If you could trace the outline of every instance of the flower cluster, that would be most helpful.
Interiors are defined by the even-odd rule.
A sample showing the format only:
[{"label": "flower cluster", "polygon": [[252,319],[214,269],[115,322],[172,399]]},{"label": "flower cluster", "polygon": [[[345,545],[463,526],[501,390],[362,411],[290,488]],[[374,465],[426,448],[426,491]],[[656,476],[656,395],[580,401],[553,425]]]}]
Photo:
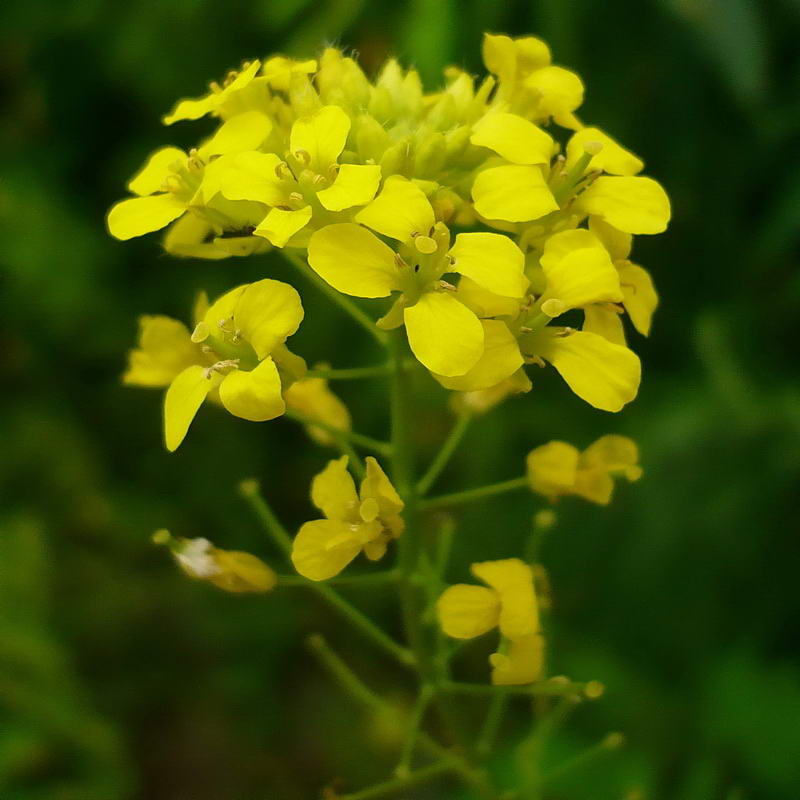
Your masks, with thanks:
[{"label": "flower cluster", "polygon": [[[128,185],[131,195],[108,212],[108,231],[120,241],[164,229],[163,247],[173,256],[214,260],[279,251],[389,353],[388,361],[368,367],[309,366],[286,346],[308,312],[294,286],[268,277],[231,289],[213,301],[198,296],[190,326],[165,316],[144,316],[122,380],[129,385],[164,388],[164,438],[168,451],[178,449],[205,400],[241,419],[257,422],[288,416],[303,424],[315,443],[341,451],[312,481],[311,500],[322,516],[304,523],[292,539],[250,479],[240,489],[298,574],[279,577],[255,555],[218,549],[206,539],[175,539],[164,530],[156,534],[186,574],[230,592],[264,592],[287,582],[314,590],[396,662],[417,671],[421,688],[397,776],[407,774],[429,701],[446,710],[449,691],[488,691],[505,700],[494,688],[451,680],[452,639],[469,640],[497,630],[500,642],[490,658],[492,684],[546,694],[597,697],[599,683],[573,684],[565,678],[546,679],[544,618],[550,607],[547,573],[538,560],[538,542],[557,520],[551,507],[538,510],[524,557],[474,563],[470,571],[483,585],[446,583],[450,534],[428,535],[435,522],[425,512],[527,487],[553,504],[569,494],[602,506],[610,503],[617,479],[639,480],[639,450],[627,436],[605,435],[582,451],[565,441],[551,441],[530,451],[525,476],[434,498],[426,496],[457,447],[470,419],[533,387],[526,368],[553,366],[576,396],[598,410],[616,413],[637,396],[641,361],[627,343],[632,329],[646,337],[659,299],[648,271],[631,260],[633,236],[661,233],[670,221],[670,200],[656,180],[642,176],[643,162],[599,128],[585,125],[577,115],[585,90],[578,75],[555,64],[542,40],[486,34],[482,50],[488,75],[479,80],[461,69],[447,68],[443,88],[426,94],[416,71],[389,60],[372,81],[350,55],[330,46],[315,60],[298,61],[281,56],[247,62],[199,98],[181,100],[164,119],[166,126],[209,117],[214,130],[189,152],[168,145],[152,154]],[[449,391],[457,422],[423,476],[415,475],[411,371],[417,370]],[[354,432],[349,410],[328,386],[328,380],[382,377],[390,379],[391,433],[389,442]],[[397,587],[409,646],[397,642],[329,585],[350,579]],[[371,562],[383,558],[391,543],[398,556],[396,567],[337,578],[362,553]],[[428,744],[446,756],[439,766],[476,781],[475,766],[428,737]],[[339,678],[348,668],[316,639],[314,646]],[[503,703],[489,713],[481,742],[491,741]]]},{"label": "flower cluster", "polygon": [[[312,269],[340,293],[363,298],[393,298],[377,325],[386,330],[404,326],[413,355],[449,390],[498,398],[531,388],[524,366],[552,364],[576,394],[598,409],[617,412],[638,393],[640,360],[627,345],[622,316],[627,315],[638,332],[647,336],[658,299],[647,271],[629,260],[633,235],[663,232],[670,217],[669,199],[656,181],[639,175],[644,163],[598,128],[584,126],[575,113],[584,95],[579,76],[552,63],[547,45],[537,39],[486,35],[483,58],[490,74],[480,81],[460,69],[447,69],[444,89],[425,94],[417,73],[390,60],[371,82],[352,57],[328,47],[319,59],[300,62],[278,56],[245,64],[201,98],[181,101],[163,120],[169,125],[210,115],[219,122],[215,132],[188,153],[169,146],[154,153],[128,186],[135,196],[115,204],[107,218],[111,234],[123,240],[169,226],[163,245],[173,255],[214,259],[262,252],[271,246],[305,254]],[[216,391],[223,369],[236,370],[234,384],[243,384],[244,359],[226,349],[216,361],[204,357],[202,369],[239,360],[239,364],[206,372],[209,394]],[[279,413],[280,403],[251,400],[247,414],[231,408],[235,415],[264,420]],[[186,377],[179,385],[196,406],[201,384]],[[143,323],[142,339],[152,342],[156,335],[152,320]],[[277,386],[272,361],[259,372]],[[207,320],[212,335],[227,316]],[[179,425],[170,442],[182,439]]]}]

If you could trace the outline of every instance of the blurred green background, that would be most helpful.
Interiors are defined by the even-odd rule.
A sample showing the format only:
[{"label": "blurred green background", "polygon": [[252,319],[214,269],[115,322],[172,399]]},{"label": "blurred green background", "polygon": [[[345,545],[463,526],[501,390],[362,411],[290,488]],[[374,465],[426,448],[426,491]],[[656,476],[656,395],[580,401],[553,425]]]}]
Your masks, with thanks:
[{"label": "blurred green background", "polygon": [[[374,362],[372,344],[275,256],[211,263],[168,259],[154,237],[123,244],[107,237],[103,216],[147,153],[163,143],[189,144],[209,130],[209,121],[162,129],[158,118],[180,96],[192,96],[241,60],[275,51],[307,56],[329,41],[356,49],[370,71],[391,51],[420,69],[431,88],[449,62],[479,71],[482,30],[544,36],[559,62],[578,70],[589,88],[582,115],[639,153],[673,198],[674,220],[665,236],[637,238],[635,258],[653,272],[663,301],[650,340],[634,340],[646,369],[639,399],[617,417],[594,411],[570,394],[552,370],[535,375],[535,390],[476,423],[437,489],[445,491],[517,476],[529,448],[555,437],[585,445],[604,432],[627,433],[641,442],[646,478],[622,488],[609,510],[566,501],[543,553],[555,591],[551,635],[553,670],[580,679],[597,678],[609,687],[603,700],[579,710],[555,743],[550,758],[574,754],[613,729],[627,734],[623,751],[557,784],[551,797],[569,800],[795,800],[800,794],[800,615],[797,494],[800,475],[800,381],[796,372],[800,187],[800,4],[795,0],[591,0],[489,3],[484,0],[172,0],[126,3],[97,0],[6,0],[0,7],[0,337],[0,371],[3,381],[0,537],[0,797],[4,800],[305,800],[338,775],[355,788],[384,776],[393,764],[396,730],[360,716],[303,649],[303,634],[320,629],[387,696],[405,703],[402,678],[313,598],[291,589],[258,599],[234,597],[186,580],[148,538],[157,526],[279,560],[234,489],[240,478],[258,476],[289,527],[311,517],[307,483],[328,457],[289,420],[258,426],[205,410],[177,455],[161,449],[160,393],[122,388],[118,380],[141,312],[187,316],[196,289],[216,292],[269,273],[298,285],[311,312],[293,343],[306,358],[347,366]],[[537,502],[517,494],[463,510],[451,580],[464,579],[469,561],[518,553]],[[386,408],[382,385],[340,384],[362,431],[382,436]],[[424,380],[418,432],[420,452],[429,456],[450,424],[441,393]],[[387,598],[350,592],[352,599],[396,631],[398,624]],[[464,674],[480,679],[486,654],[478,647]],[[506,745],[494,764],[501,774],[513,755]],[[409,798],[442,796],[418,789]]]}]

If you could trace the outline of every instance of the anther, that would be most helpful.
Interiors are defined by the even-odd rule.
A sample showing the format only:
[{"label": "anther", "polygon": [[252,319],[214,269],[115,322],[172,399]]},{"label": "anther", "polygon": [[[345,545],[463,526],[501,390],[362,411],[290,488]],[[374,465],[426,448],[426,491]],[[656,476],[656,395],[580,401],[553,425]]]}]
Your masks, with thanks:
[{"label": "anther", "polygon": [[239,359],[225,359],[217,362],[204,370],[204,378],[210,379],[213,373],[221,371],[228,368],[237,369],[239,365]]},{"label": "anther", "polygon": [[300,148],[294,152],[295,158],[305,164],[310,164],[311,160],[310,154],[307,150]]},{"label": "anther", "polygon": [[456,291],[456,286],[448,282],[443,280],[439,280],[438,284],[439,288],[440,288],[446,291]]}]

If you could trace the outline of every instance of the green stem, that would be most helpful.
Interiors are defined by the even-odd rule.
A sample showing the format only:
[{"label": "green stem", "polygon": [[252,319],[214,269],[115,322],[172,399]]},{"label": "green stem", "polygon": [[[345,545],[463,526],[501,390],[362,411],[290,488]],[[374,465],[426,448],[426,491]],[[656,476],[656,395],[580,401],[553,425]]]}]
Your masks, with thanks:
[{"label": "green stem", "polygon": [[416,491],[421,496],[425,495],[444,469],[461,441],[472,419],[472,413],[468,410],[464,410],[459,414],[455,423],[436,456],[423,476],[417,484]]},{"label": "green stem", "polygon": [[284,415],[289,418],[308,426],[318,427],[330,434],[333,439],[336,446],[342,454],[348,456],[350,466],[353,468],[359,478],[363,478],[365,474],[365,469],[364,462],[356,451],[351,443],[353,439],[350,433],[326,424],[318,422],[315,418],[287,409]]},{"label": "green stem", "polygon": [[434,508],[464,504],[488,497],[530,487],[527,477],[518,478],[450,494],[438,496],[420,501],[419,508],[426,510]]},{"label": "green stem", "polygon": [[476,752],[479,757],[484,758],[490,754],[499,730],[501,722],[507,706],[508,693],[498,693],[491,699],[485,720],[477,740],[475,748]]},{"label": "green stem", "polygon": [[363,790],[339,796],[341,800],[370,800],[385,797],[405,790],[420,784],[445,773],[454,771],[458,766],[453,759],[446,759],[439,762],[412,772],[402,778],[391,779]]},{"label": "green stem", "polygon": [[488,684],[475,684],[462,682],[450,681],[441,685],[442,690],[452,694],[473,695],[495,695],[500,694],[526,696],[530,697],[539,696],[571,696],[576,695],[580,698],[586,695],[587,690],[592,691],[593,682],[584,683],[556,680],[553,679],[523,686],[495,686]]},{"label": "green stem", "polygon": [[577,755],[563,762],[544,775],[542,779],[543,786],[577,769],[581,769],[598,758],[622,747],[624,743],[624,736],[619,733],[609,733],[599,742]]},{"label": "green stem", "polygon": [[291,409],[286,409],[284,416],[309,427],[317,427],[331,434],[334,438],[349,441],[366,449],[372,450],[383,455],[389,455],[391,451],[391,446],[387,443],[362,434],[337,428],[301,412]]},{"label": "green stem", "polygon": [[[360,575],[342,575],[331,578],[327,581],[327,585],[346,586],[370,586],[395,584],[399,579],[399,573],[393,569]],[[298,575],[278,575],[278,586],[299,586],[306,587],[309,580]]]},{"label": "green stem", "polygon": [[[406,648],[396,642],[359,610],[352,605],[327,584],[302,578],[304,585],[316,593],[357,628],[376,645],[404,666],[411,667],[415,664],[414,655]],[[255,480],[247,480],[240,483],[240,493],[249,504],[282,551],[290,558],[292,550],[292,540],[262,495]]]},{"label": "green stem", "polygon": [[[414,476],[414,459],[412,429],[412,394],[404,363],[407,349],[404,330],[393,331],[389,341],[393,370],[390,389],[392,457],[393,476],[397,490],[405,502],[404,516],[407,528],[398,541],[399,563],[401,574],[400,594],[402,615],[410,646],[415,656],[422,683],[436,686],[442,677],[433,654],[433,637],[429,635],[425,625],[428,597],[424,587],[421,567],[422,541],[417,514],[418,502]],[[460,720],[448,697],[436,690],[435,701],[440,715],[459,743],[463,740],[460,730]]]},{"label": "green stem", "polygon": [[306,378],[322,378],[328,380],[355,380],[386,376],[391,373],[391,365],[384,364],[374,366],[336,369],[330,368],[317,368],[308,370],[306,374]]},{"label": "green stem", "polygon": [[408,777],[418,737],[426,711],[434,692],[430,685],[422,685],[412,712],[404,745],[395,773],[398,778]]},{"label": "green stem", "polygon": [[[329,670],[352,697],[374,713],[384,714],[394,717],[395,709],[367,686],[328,645],[322,636],[314,635],[308,638],[308,646],[323,666]],[[420,731],[417,742],[429,755],[444,760],[452,760],[454,768],[464,781],[475,788],[479,795],[486,800],[495,800],[496,794],[488,783],[485,773],[472,767],[465,759],[449,751],[424,731]]]},{"label": "green stem", "polygon": [[342,294],[332,287],[311,268],[302,257],[284,249],[282,253],[303,275],[331,300],[349,315],[352,319],[369,333],[383,347],[386,343],[386,334],[378,328],[370,317],[353,301],[347,296]]}]

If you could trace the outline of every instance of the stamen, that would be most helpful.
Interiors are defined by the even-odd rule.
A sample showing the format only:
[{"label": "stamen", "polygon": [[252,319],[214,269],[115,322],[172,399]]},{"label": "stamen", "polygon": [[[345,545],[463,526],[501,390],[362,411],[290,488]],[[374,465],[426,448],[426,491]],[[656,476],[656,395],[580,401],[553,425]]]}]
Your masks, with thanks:
[{"label": "stamen", "polygon": [[294,155],[297,160],[307,165],[311,163],[311,158],[310,154],[307,150],[300,148],[294,152]]},{"label": "stamen", "polygon": [[229,368],[234,369],[238,369],[239,365],[239,359],[225,359],[217,362],[204,370],[203,377],[209,380],[213,374]]}]

